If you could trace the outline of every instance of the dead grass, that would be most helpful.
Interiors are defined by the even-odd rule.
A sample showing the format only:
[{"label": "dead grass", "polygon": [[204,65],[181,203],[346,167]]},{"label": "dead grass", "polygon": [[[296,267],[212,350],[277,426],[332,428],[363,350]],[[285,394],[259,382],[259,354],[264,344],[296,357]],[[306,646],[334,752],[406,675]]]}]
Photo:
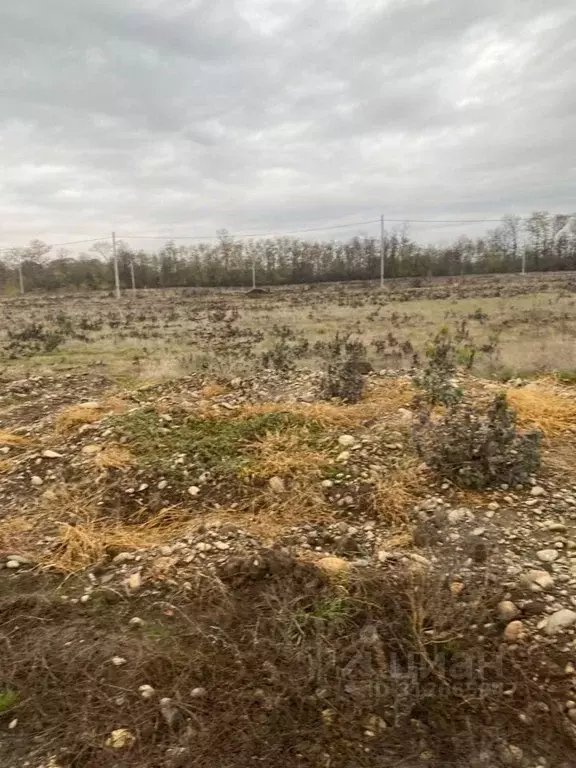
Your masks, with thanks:
[{"label": "dead grass", "polygon": [[14,465],[12,461],[8,459],[2,459],[4,460],[0,460],[0,474],[6,474],[10,472]]},{"label": "dead grass", "polygon": [[374,500],[375,508],[379,518],[388,522],[394,528],[409,528],[409,518],[408,513],[409,509],[421,495],[426,486],[426,478],[424,472],[418,470],[418,462],[414,458],[406,457],[403,461],[401,466],[396,469],[386,471],[375,487]]},{"label": "dead grass", "polygon": [[215,383],[205,385],[201,390],[200,393],[203,397],[208,399],[211,398],[224,395],[229,392],[229,388],[224,385]]},{"label": "dead grass", "polygon": [[23,447],[31,444],[33,442],[28,438],[11,432],[0,430],[0,445],[4,446],[15,447]]},{"label": "dead grass", "polygon": [[110,397],[93,406],[86,406],[80,405],[67,407],[57,415],[55,422],[56,429],[61,432],[67,432],[84,424],[89,424],[97,422],[109,414],[120,414],[127,410],[130,406],[126,401],[116,397]]},{"label": "dead grass", "polygon": [[240,476],[255,478],[269,478],[273,476],[302,475],[307,475],[311,473],[317,476],[320,469],[328,464],[330,460],[328,456],[319,451],[311,450],[307,447],[311,435],[306,428],[298,426],[289,428],[281,432],[269,432],[264,437],[248,447],[246,452],[254,459],[247,468],[240,471]]},{"label": "dead grass", "polygon": [[94,458],[94,462],[97,467],[101,469],[109,469],[126,470],[133,466],[136,460],[129,450],[122,446],[113,444],[107,446],[101,451],[96,454]]},{"label": "dead grass", "polygon": [[175,539],[186,530],[188,522],[184,514],[174,509],[164,509],[144,523],[121,523],[104,518],[101,514],[88,506],[84,512],[84,517],[73,524],[63,523],[59,525],[59,545],[55,553],[50,554],[40,560],[40,565],[55,571],[67,573],[75,573],[102,562],[106,556],[117,554],[118,552],[152,548]]},{"label": "dead grass", "polygon": [[398,417],[398,409],[402,407],[410,408],[414,392],[411,382],[407,379],[394,379],[378,380],[368,391],[364,400],[356,404],[347,404],[331,402],[295,403],[270,403],[248,404],[232,414],[232,418],[242,418],[276,412],[288,412],[298,414],[315,421],[326,427],[334,427],[351,429],[376,419],[386,418],[391,422]]},{"label": "dead grass", "polygon": [[520,425],[527,427],[538,427],[548,439],[564,435],[569,432],[576,432],[576,399],[568,393],[556,390],[550,387],[535,385],[531,385],[521,388],[512,388],[507,391],[508,400],[517,412]]}]

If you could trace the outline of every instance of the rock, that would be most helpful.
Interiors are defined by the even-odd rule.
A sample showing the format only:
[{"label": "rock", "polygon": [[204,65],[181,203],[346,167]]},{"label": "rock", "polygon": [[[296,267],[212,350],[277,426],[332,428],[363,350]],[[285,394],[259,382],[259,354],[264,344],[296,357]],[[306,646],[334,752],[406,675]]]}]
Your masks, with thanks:
[{"label": "rock", "polygon": [[114,557],[112,562],[116,564],[121,564],[135,560],[135,554],[131,552],[121,552]]},{"label": "rock", "polygon": [[450,590],[451,594],[455,597],[459,597],[463,592],[465,588],[465,584],[460,581],[455,581],[450,584]]},{"label": "rock", "polygon": [[543,495],[545,495],[546,492],[544,488],[540,486],[535,486],[530,490],[530,495],[534,497],[539,497]]},{"label": "rock", "polygon": [[545,628],[546,635],[554,635],[571,626],[576,622],[576,612],[569,609],[562,609],[555,612],[549,616]]},{"label": "rock", "polygon": [[389,560],[390,556],[389,552],[385,550],[380,550],[379,552],[378,550],[376,557],[378,561],[378,562],[383,563]]},{"label": "rock", "polygon": [[326,489],[332,488],[334,484],[334,482],[333,481],[329,479],[326,479],[322,481],[321,486]]},{"label": "rock", "polygon": [[269,481],[269,486],[271,490],[275,493],[282,493],[286,490],[284,481],[281,477],[277,476],[273,476]]},{"label": "rock", "polygon": [[548,591],[554,587],[554,580],[548,572],[543,570],[532,570],[522,575],[520,579],[520,585],[526,587],[533,592],[537,592]]},{"label": "rock", "polygon": [[132,574],[131,574],[126,583],[126,585],[129,591],[134,592],[138,591],[140,588],[142,583],[142,579],[140,571],[138,571]]},{"label": "rock", "polygon": [[30,481],[32,486],[37,487],[38,487],[42,486],[44,481],[43,480],[40,476],[36,475],[32,476]]},{"label": "rock", "polygon": [[139,686],[139,691],[140,695],[143,699],[148,700],[152,698],[155,694],[155,689],[151,685],[146,684]]},{"label": "rock", "polygon": [[23,565],[30,564],[31,560],[27,557],[22,555],[11,554],[6,557],[6,561],[12,561],[18,563],[18,565]]},{"label": "rock", "polygon": [[568,710],[567,715],[572,722],[576,724],[576,709],[572,708]]},{"label": "rock", "polygon": [[129,626],[133,628],[138,628],[144,626],[145,622],[140,617],[134,616],[129,621]]},{"label": "rock", "polygon": [[53,450],[47,449],[42,452],[42,456],[45,458],[52,459],[60,458],[64,455]]},{"label": "rock", "polygon": [[168,697],[163,697],[165,698],[160,699],[159,705],[160,711],[164,719],[170,728],[175,724],[178,715],[178,709],[174,704],[172,699]]},{"label": "rock", "polygon": [[498,615],[501,620],[509,622],[518,617],[520,613],[519,609],[511,600],[503,600],[498,604],[497,609]]},{"label": "rock", "polygon": [[164,761],[165,768],[185,768],[191,764],[191,753],[189,747],[178,746],[168,747],[165,753],[165,763]]},{"label": "rock", "polygon": [[457,508],[449,511],[447,517],[448,521],[451,525],[455,525],[460,523],[466,520],[474,520],[474,515],[470,510],[466,508]]},{"label": "rock", "polygon": [[537,558],[541,561],[547,563],[551,563],[555,561],[558,557],[558,551],[554,549],[544,549],[546,550],[541,550],[536,553]]},{"label": "rock", "polygon": [[340,557],[328,556],[317,561],[316,565],[327,574],[333,576],[342,575],[348,573],[351,567],[349,562]]},{"label": "rock", "polygon": [[219,540],[218,540],[214,542],[214,546],[217,550],[224,551],[229,550],[231,545],[227,542]]},{"label": "rock", "polygon": [[18,569],[21,565],[21,563],[15,560],[8,560],[5,566],[9,569]]},{"label": "rock", "polygon": [[166,480],[162,480],[158,482],[157,486],[158,490],[163,490],[167,487],[168,483],[168,481]]},{"label": "rock", "polygon": [[515,643],[519,642],[524,638],[525,634],[525,628],[523,623],[519,620],[515,620],[510,622],[506,627],[503,635],[505,642],[511,643]]},{"label": "rock", "polygon": [[193,496],[193,497],[197,496],[200,492],[201,489],[197,486],[192,485],[194,486],[190,486],[187,490],[189,495]]},{"label": "rock", "polygon": [[350,452],[348,451],[343,451],[337,456],[336,460],[339,462],[345,462],[349,460],[350,456]]},{"label": "rock", "polygon": [[128,661],[124,658],[119,656],[116,656],[112,657],[111,662],[114,666],[119,667],[125,665]]},{"label": "rock", "polygon": [[344,448],[350,447],[356,444],[357,440],[354,436],[347,434],[343,434],[338,437],[338,443]]},{"label": "rock", "polygon": [[192,690],[190,694],[191,698],[202,698],[206,696],[207,692],[205,688],[201,687],[197,687],[193,689]]},{"label": "rock", "polygon": [[117,750],[126,749],[132,747],[136,740],[136,737],[128,729],[120,728],[119,729],[113,730],[105,743],[106,747]]}]

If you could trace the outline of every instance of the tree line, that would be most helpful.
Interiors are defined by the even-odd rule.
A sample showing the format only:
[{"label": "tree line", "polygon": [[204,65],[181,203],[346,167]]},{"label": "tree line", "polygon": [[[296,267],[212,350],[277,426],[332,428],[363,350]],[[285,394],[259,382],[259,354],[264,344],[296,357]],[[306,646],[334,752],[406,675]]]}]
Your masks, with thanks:
[{"label": "tree line", "polygon": [[[121,240],[116,246],[121,288],[130,288],[133,283],[139,288],[190,287],[238,287],[251,285],[254,275],[258,284],[272,285],[378,279],[380,275],[380,239],[373,237],[354,237],[347,241],[312,240],[284,237],[236,240],[225,230],[219,232],[217,242],[180,245],[170,240],[157,252],[133,249]],[[384,240],[385,274],[386,278],[445,276],[520,272],[524,265],[526,272],[576,270],[576,233],[568,216],[535,211],[525,219],[515,216],[504,216],[500,225],[479,237],[458,236],[449,246],[423,245],[410,238],[408,226],[386,233]],[[63,250],[53,253],[49,245],[35,239],[27,247],[8,249],[0,254],[0,292],[5,295],[26,291],[114,290],[114,275],[111,242],[98,242],[85,252],[75,255]]]}]

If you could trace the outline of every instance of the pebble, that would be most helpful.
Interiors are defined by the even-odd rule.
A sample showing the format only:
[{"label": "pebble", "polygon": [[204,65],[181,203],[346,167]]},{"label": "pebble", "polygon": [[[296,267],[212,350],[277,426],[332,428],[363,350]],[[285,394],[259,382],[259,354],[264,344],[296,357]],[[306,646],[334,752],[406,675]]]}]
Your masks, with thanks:
[{"label": "pebble", "polygon": [[284,481],[281,477],[277,476],[272,476],[269,481],[269,486],[272,491],[276,493],[282,493],[286,490]]},{"label": "pebble", "polygon": [[137,616],[133,616],[129,621],[129,626],[135,628],[141,627],[145,624],[144,620]]},{"label": "pebble", "polygon": [[343,558],[328,556],[317,561],[316,565],[327,574],[332,575],[337,575],[347,573],[349,572],[351,567],[349,562],[343,559]]},{"label": "pebble", "polygon": [[166,480],[162,480],[158,482],[157,486],[158,490],[163,490],[167,487],[168,483],[168,481]]},{"label": "pebble", "polygon": [[206,696],[207,692],[205,688],[201,687],[197,687],[193,689],[192,690],[190,694],[191,698],[202,698]]},{"label": "pebble", "polygon": [[501,620],[506,621],[511,621],[517,617],[520,613],[519,609],[512,601],[508,600],[503,600],[498,604],[497,609],[498,615]]},{"label": "pebble", "polygon": [[111,662],[114,666],[119,667],[125,665],[128,661],[124,658],[119,656],[116,656],[112,657]]},{"label": "pebble", "polygon": [[36,475],[32,476],[30,481],[32,485],[33,486],[38,487],[42,486],[44,481],[43,480],[40,476]]},{"label": "pebble", "polygon": [[142,584],[142,580],[141,573],[138,571],[132,574],[131,574],[126,583],[127,587],[131,592],[135,592],[139,590]]},{"label": "pebble", "polygon": [[118,750],[131,748],[137,739],[132,732],[125,728],[120,728],[112,731],[105,743],[106,747]]},{"label": "pebble", "polygon": [[8,560],[7,564],[6,562],[6,567],[9,569],[18,569],[21,565],[22,564],[18,561],[14,560]]},{"label": "pebble", "polygon": [[544,549],[546,550],[541,550],[536,553],[537,558],[541,561],[547,563],[552,563],[558,558],[559,554],[557,550],[553,549]]},{"label": "pebble", "polygon": [[141,697],[146,700],[151,699],[155,694],[155,690],[152,686],[147,684],[142,684],[144,685],[140,685],[138,689]]},{"label": "pebble", "polygon": [[529,588],[533,592],[540,592],[550,590],[554,585],[554,579],[547,571],[541,570],[532,570],[521,576],[520,581],[521,585]]},{"label": "pebble", "polygon": [[57,452],[49,449],[47,449],[43,451],[42,456],[45,458],[53,459],[60,458],[64,455],[62,454]]},{"label": "pebble", "polygon": [[82,453],[86,455],[94,455],[102,450],[103,446],[98,444],[87,444],[82,449]]},{"label": "pebble", "polygon": [[194,497],[198,495],[200,492],[200,488],[197,486],[192,485],[188,489],[188,494]]},{"label": "pebble", "polygon": [[351,435],[347,434],[339,435],[338,441],[339,445],[345,448],[355,445],[357,441],[355,437]]},{"label": "pebble", "polygon": [[522,621],[516,620],[510,622],[505,628],[503,637],[506,642],[511,643],[516,643],[522,640],[526,633],[524,625]]},{"label": "pebble", "polygon": [[569,609],[560,609],[549,616],[545,628],[546,635],[554,635],[571,626],[576,622],[576,612]]}]

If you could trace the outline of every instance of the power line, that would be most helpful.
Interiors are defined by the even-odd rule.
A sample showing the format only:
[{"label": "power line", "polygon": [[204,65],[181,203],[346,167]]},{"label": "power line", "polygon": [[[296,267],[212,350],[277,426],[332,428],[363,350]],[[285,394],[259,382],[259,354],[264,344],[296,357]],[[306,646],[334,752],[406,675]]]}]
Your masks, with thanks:
[{"label": "power line", "polygon": [[[62,243],[54,243],[49,245],[50,248],[62,247],[64,246],[90,243],[97,242],[102,240],[106,240],[105,236],[104,238],[97,238],[85,240],[70,241]],[[0,252],[6,252],[14,250],[16,248],[27,248],[30,246],[15,246],[11,247],[0,248]]]}]

